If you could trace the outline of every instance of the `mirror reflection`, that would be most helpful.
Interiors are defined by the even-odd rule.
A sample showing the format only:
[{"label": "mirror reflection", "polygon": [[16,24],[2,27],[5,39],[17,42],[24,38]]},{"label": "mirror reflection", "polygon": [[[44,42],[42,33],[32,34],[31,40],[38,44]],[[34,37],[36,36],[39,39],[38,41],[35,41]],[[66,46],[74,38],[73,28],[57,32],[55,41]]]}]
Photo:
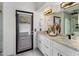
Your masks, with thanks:
[{"label": "mirror reflection", "polygon": [[65,28],[64,29],[64,33],[67,35],[79,35],[79,7],[78,9],[79,5],[79,4],[77,5],[76,5],[72,7],[65,9],[63,9],[63,16],[61,17],[64,17],[64,24]]},{"label": "mirror reflection", "polygon": [[[79,5],[78,3],[77,5],[67,8],[63,9],[62,7],[62,10],[60,12],[54,13],[52,17],[54,18],[53,21],[53,25],[52,26],[55,24],[59,24],[59,28],[60,26],[59,30],[57,30],[58,33],[59,31],[59,34],[72,35],[79,35],[79,7],[78,9]],[[48,28],[48,31],[50,31],[51,29]],[[54,31],[52,29],[53,32],[57,32],[55,31]],[[48,25],[48,27],[49,27],[49,26]],[[52,28],[52,27],[51,26],[51,28]]]}]

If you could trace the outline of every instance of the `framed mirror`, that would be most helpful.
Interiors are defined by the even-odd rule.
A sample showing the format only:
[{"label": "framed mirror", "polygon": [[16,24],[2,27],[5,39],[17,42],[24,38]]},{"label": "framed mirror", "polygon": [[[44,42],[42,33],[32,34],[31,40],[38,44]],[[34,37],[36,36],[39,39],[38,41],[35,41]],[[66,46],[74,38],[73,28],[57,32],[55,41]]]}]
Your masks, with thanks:
[{"label": "framed mirror", "polygon": [[61,17],[55,16],[54,17],[54,23],[61,24]]},{"label": "framed mirror", "polygon": [[53,20],[54,24],[58,24],[60,27],[59,34],[61,31],[61,17],[55,16],[54,17],[54,22]]}]

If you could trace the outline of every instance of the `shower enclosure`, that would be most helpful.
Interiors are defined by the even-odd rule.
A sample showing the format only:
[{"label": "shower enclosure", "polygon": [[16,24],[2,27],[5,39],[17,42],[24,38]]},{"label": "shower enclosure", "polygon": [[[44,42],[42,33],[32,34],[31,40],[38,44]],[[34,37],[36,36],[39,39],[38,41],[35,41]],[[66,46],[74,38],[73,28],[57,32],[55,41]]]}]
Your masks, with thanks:
[{"label": "shower enclosure", "polygon": [[20,53],[30,50],[34,49],[33,48],[33,13],[32,12],[28,12],[24,11],[16,10],[16,54]]}]

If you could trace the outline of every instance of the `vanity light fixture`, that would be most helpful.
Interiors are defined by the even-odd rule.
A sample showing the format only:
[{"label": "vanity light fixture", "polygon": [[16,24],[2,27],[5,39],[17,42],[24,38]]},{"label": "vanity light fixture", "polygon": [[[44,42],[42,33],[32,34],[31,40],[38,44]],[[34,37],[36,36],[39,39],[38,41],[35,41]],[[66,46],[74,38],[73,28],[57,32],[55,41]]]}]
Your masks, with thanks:
[{"label": "vanity light fixture", "polygon": [[60,7],[65,9],[66,8],[72,7],[73,6],[79,3],[73,2],[62,2],[60,5]]},{"label": "vanity light fixture", "polygon": [[53,8],[46,8],[44,11],[44,15],[46,15],[46,16],[51,14],[55,12],[51,9]]}]

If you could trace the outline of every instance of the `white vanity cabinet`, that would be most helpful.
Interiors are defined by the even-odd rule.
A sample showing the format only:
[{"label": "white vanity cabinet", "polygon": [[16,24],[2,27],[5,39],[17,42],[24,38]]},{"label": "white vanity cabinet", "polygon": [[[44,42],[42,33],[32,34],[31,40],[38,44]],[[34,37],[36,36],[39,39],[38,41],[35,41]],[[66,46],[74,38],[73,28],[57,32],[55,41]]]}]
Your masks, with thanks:
[{"label": "white vanity cabinet", "polygon": [[62,48],[64,47],[58,45],[62,45],[57,43],[53,41],[51,42],[52,52],[52,56],[66,56],[66,55],[63,51],[62,53]]},{"label": "white vanity cabinet", "polygon": [[52,55],[55,56],[79,56],[79,52],[71,48],[61,44],[54,41],[52,41]]},{"label": "white vanity cabinet", "polygon": [[66,56],[64,53],[57,49],[58,48],[53,47],[52,52],[52,56]]},{"label": "white vanity cabinet", "polygon": [[39,35],[38,38],[38,47],[42,53],[46,56],[51,56],[51,41],[49,39],[42,35]]},{"label": "white vanity cabinet", "polygon": [[52,55],[55,56],[59,56],[59,50],[56,50],[58,49],[53,47],[52,50]]},{"label": "white vanity cabinet", "polygon": [[66,44],[60,43],[64,41],[61,41],[61,42],[56,39],[53,37],[51,38],[53,39],[51,39],[46,36],[42,34],[39,34],[38,37],[38,47],[42,53],[46,56],[79,56],[79,51],[75,50],[72,44],[72,47],[71,47]]},{"label": "white vanity cabinet", "polygon": [[62,46],[61,52],[62,51],[63,52],[68,56],[79,56],[79,52],[69,47],[67,47],[63,45]]}]

